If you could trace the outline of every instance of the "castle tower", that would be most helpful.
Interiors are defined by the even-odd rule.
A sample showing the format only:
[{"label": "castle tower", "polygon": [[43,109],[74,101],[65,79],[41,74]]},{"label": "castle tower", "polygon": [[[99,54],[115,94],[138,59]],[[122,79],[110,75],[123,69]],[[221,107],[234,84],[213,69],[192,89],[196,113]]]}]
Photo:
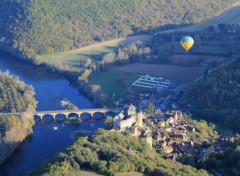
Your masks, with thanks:
[{"label": "castle tower", "polygon": [[174,117],[174,121],[177,121],[178,119],[178,115],[177,110]]},{"label": "castle tower", "polygon": [[143,117],[143,113],[140,109],[140,112],[137,113],[137,119],[136,120],[137,126],[142,127],[143,125],[143,119],[142,121]]},{"label": "castle tower", "polygon": [[150,146],[152,149],[152,137],[150,132],[146,135],[145,139],[146,141]]},{"label": "castle tower", "polygon": [[183,119],[183,115],[182,112],[179,112],[178,118],[180,119],[178,120],[182,120]]},{"label": "castle tower", "polygon": [[128,116],[136,115],[136,110],[135,106],[134,106],[131,104],[128,109]]}]

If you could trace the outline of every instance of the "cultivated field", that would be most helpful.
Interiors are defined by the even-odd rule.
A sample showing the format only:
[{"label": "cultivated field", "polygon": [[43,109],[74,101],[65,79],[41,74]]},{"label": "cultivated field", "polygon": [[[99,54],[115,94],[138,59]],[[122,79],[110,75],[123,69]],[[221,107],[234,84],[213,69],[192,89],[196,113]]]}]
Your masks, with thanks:
[{"label": "cultivated field", "polygon": [[216,26],[222,23],[229,24],[233,24],[240,25],[240,2],[237,2],[231,7],[227,9],[220,14],[218,14],[214,17],[200,23],[195,24],[187,27],[185,27],[178,29],[174,30],[170,30],[159,32],[157,33],[166,33],[179,32],[181,31],[186,32],[199,31],[204,29],[209,26]]},{"label": "cultivated field", "polygon": [[85,59],[89,57],[97,60],[101,60],[103,55],[107,54],[105,53],[113,52],[117,50],[120,44],[128,45],[129,44],[136,41],[140,41],[144,42],[153,40],[151,39],[153,38],[149,35],[139,35],[135,36],[130,37],[113,40],[99,43],[91,45],[74,50],[73,50],[66,52],[57,53],[46,55],[41,56],[45,62],[51,65],[55,63],[66,65],[70,67],[78,67],[80,62]]},{"label": "cultivated field", "polygon": [[177,64],[180,62],[196,62],[201,61],[202,63],[209,64],[215,61],[215,62],[219,63],[223,61],[225,58],[221,56],[204,55],[185,55],[187,54],[181,55],[179,54],[177,55],[177,54],[170,57],[172,61],[172,63]]},{"label": "cultivated field", "polygon": [[205,68],[201,67],[188,67],[172,65],[158,64],[152,64],[134,63],[136,64],[131,64],[124,66],[116,66],[112,68],[112,70],[135,73],[150,75],[155,76],[164,77],[173,79],[190,81],[195,79],[199,76],[203,74],[205,70]]}]

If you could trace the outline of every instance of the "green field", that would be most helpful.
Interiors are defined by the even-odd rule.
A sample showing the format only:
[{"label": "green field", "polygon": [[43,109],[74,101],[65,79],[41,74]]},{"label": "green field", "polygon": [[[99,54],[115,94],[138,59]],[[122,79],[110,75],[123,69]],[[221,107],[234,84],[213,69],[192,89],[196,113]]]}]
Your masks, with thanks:
[{"label": "green field", "polygon": [[122,44],[126,46],[127,45],[133,42],[141,41],[144,42],[151,41],[152,37],[149,35],[139,35],[137,36],[123,38],[110,41],[103,42],[95,44],[85,47],[70,51],[57,53],[46,55],[41,56],[41,57],[45,63],[59,67],[62,66],[73,68],[78,68],[80,65],[80,63],[88,58],[90,58],[94,60],[101,60],[104,55],[111,52],[115,52],[119,47]]},{"label": "green field", "polygon": [[108,100],[107,103],[110,103],[113,96],[116,97],[113,99],[118,100],[122,98],[127,94],[128,90],[128,89],[134,81],[135,81],[142,75],[133,73],[128,73],[116,71],[107,71],[98,74],[94,76],[92,80],[90,80],[90,84],[92,85],[97,84],[95,85],[100,85],[102,90],[104,94],[108,96]]}]

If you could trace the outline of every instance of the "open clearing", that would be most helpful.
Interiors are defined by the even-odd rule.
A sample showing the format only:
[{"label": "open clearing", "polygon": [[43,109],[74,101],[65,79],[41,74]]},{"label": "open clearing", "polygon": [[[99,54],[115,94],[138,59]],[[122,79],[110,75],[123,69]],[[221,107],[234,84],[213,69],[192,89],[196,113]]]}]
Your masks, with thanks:
[{"label": "open clearing", "polygon": [[187,54],[182,55],[178,54],[179,55],[174,55],[170,57],[173,63],[176,64],[177,64],[182,61],[185,62],[198,62],[200,59],[202,63],[209,64],[215,61],[215,62],[219,63],[223,61],[225,58],[221,56],[204,55],[185,55]]},{"label": "open clearing", "polygon": [[91,85],[99,85],[101,88],[104,94],[107,95],[107,102],[108,106],[111,106],[111,104],[113,96],[115,100],[118,100],[122,98],[127,94],[128,90],[128,89],[134,81],[135,82],[139,77],[140,79],[141,75],[134,73],[130,73],[115,71],[106,71],[95,75],[90,81],[89,81]]},{"label": "open clearing", "polygon": [[205,70],[205,68],[201,67],[188,67],[172,65],[160,64],[151,64],[137,63],[133,63],[135,64],[130,64],[123,66],[116,66],[111,69],[113,70],[125,72],[137,73],[142,74],[156,76],[174,79],[190,81],[195,79],[199,76],[203,74]]},{"label": "open clearing", "polygon": [[64,65],[68,65],[70,67],[78,67],[80,62],[86,58],[90,57],[90,58],[98,60],[101,60],[103,56],[107,53],[116,51],[118,48],[120,44],[128,45],[129,44],[133,42],[141,41],[144,42],[151,41],[152,37],[149,35],[139,35],[135,36],[130,37],[113,40],[99,43],[91,45],[74,50],[46,55],[41,56],[45,62],[51,65],[55,63],[60,63]]},{"label": "open clearing", "polygon": [[216,26],[222,23],[229,24],[233,24],[240,25],[240,2],[237,2],[231,7],[223,11],[222,13],[218,14],[214,17],[200,23],[178,29],[164,31],[156,33],[156,34],[160,33],[164,33],[181,32],[179,31],[188,32],[199,31],[204,29],[209,26]]}]

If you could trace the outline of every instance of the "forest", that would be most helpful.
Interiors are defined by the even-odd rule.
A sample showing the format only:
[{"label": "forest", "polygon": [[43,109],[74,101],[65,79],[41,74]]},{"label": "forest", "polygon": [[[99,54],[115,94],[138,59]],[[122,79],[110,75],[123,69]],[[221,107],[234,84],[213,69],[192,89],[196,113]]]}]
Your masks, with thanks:
[{"label": "forest", "polygon": [[23,0],[6,0],[0,2],[0,37],[1,49],[22,57],[29,58],[35,57],[35,55],[49,54],[60,51],[65,51],[87,45],[92,43],[127,36],[131,34],[143,33],[157,31],[172,28],[179,26],[200,22],[210,17],[233,4],[234,0],[171,0],[133,0],[129,1],[123,0],[74,0],[70,1],[64,0],[31,0],[27,1]]},{"label": "forest", "polygon": [[184,95],[184,100],[186,104],[190,104],[192,111],[197,117],[221,124],[232,129],[234,129],[239,132],[240,118],[240,61],[238,57],[225,64],[208,74],[204,76],[204,78],[192,84],[187,90]]},{"label": "forest", "polygon": [[33,175],[35,176],[42,175],[46,176],[55,175],[74,175],[78,169],[89,169],[105,175],[110,175],[112,176],[119,172],[128,172],[135,171],[154,176],[159,175],[170,176],[204,176],[209,174],[204,170],[198,170],[188,165],[183,165],[177,162],[172,162],[164,160],[160,154],[150,149],[150,146],[143,140],[134,139],[129,132],[124,132],[120,133],[116,132],[110,132],[99,128],[92,136],[86,137],[81,137],[71,146],[67,148],[62,152],[57,154],[51,159],[45,162],[39,167],[27,174],[29,176]]},{"label": "forest", "polygon": [[36,107],[36,103],[37,103],[34,97],[35,93],[33,87],[25,84],[24,82],[20,81],[18,77],[16,76],[12,76],[7,72],[3,73],[3,75],[0,71],[0,112],[4,113],[13,112],[34,111]]},{"label": "forest", "polygon": [[[34,96],[35,94],[33,87],[25,84],[24,82],[20,81],[18,77],[9,75],[9,72],[0,73],[0,113],[4,113],[30,111],[35,111],[36,105],[37,103]],[[11,155],[11,154],[27,136],[33,132],[32,126],[34,125],[34,118],[28,115],[24,115],[20,117],[14,116],[6,116],[0,117],[0,164],[8,157]]]}]

